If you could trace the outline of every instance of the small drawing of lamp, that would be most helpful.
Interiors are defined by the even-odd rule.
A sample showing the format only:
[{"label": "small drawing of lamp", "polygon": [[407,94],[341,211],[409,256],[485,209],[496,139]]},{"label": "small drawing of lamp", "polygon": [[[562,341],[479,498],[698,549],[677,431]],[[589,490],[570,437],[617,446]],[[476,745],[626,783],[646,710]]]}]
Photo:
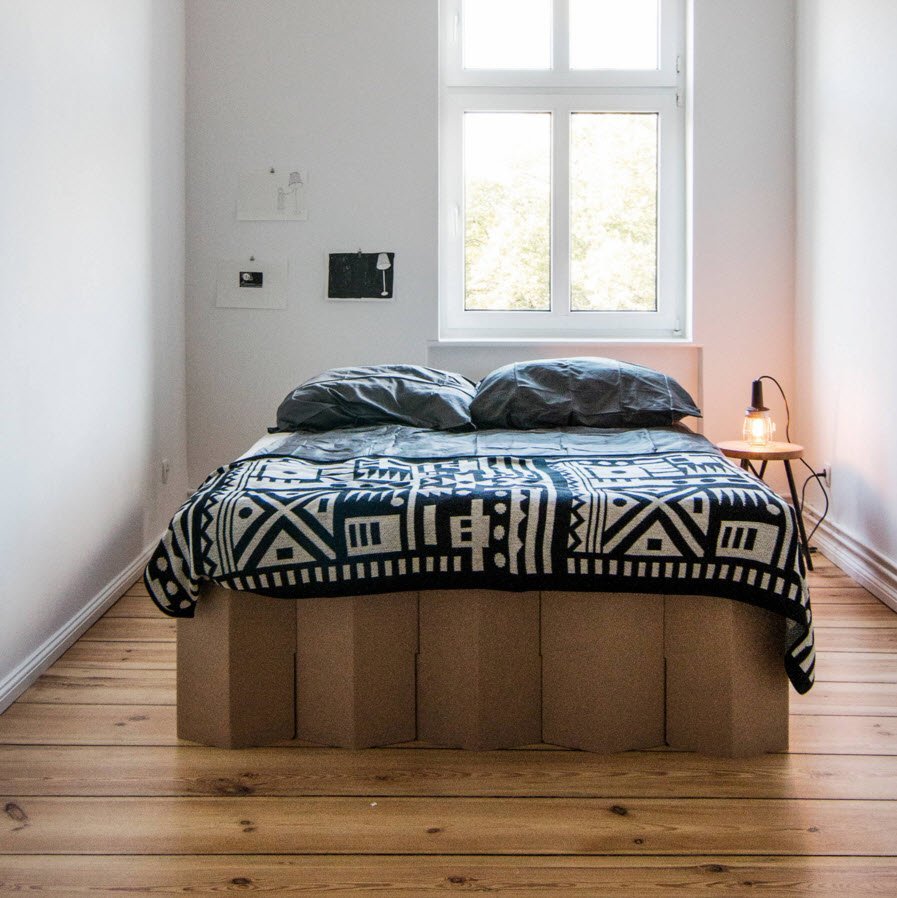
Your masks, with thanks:
[{"label": "small drawing of lamp", "polygon": [[391,263],[389,259],[388,253],[382,252],[378,254],[376,265],[377,270],[382,270],[383,288],[381,296],[385,297],[389,295],[386,283],[386,271],[391,267]]},{"label": "small drawing of lamp", "polygon": [[294,213],[298,216],[300,212],[299,203],[299,191],[304,186],[301,173],[297,171],[292,171],[289,175],[288,186],[287,191],[292,194],[294,205]]}]

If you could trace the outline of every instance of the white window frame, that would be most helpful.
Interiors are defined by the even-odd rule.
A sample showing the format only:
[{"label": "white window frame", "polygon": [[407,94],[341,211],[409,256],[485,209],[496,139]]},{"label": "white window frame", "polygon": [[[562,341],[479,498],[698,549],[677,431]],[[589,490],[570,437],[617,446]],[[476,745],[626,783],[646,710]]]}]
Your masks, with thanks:
[{"label": "white window frame", "polygon": [[[461,17],[463,0],[440,0],[441,52],[439,278],[440,340],[689,340],[690,319],[686,294],[686,247],[684,61],[685,0],[661,0],[659,68],[648,72],[570,70],[567,61],[568,0],[554,0],[553,70],[513,71],[472,71],[461,68]],[[629,312],[571,311],[569,268],[569,146],[571,113],[622,112],[658,113],[657,311]],[[464,310],[464,229],[463,124],[465,112],[551,112],[552,116],[551,198],[551,312]]]}]

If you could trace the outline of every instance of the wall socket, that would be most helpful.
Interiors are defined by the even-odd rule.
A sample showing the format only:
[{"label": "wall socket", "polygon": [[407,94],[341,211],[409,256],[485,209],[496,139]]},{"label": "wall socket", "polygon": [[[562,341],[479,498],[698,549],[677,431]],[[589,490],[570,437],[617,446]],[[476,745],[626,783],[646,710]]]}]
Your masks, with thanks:
[{"label": "wall socket", "polygon": [[160,468],[161,480],[162,484],[167,484],[169,480],[171,468],[171,464],[168,458],[161,459]]},{"label": "wall socket", "polygon": [[822,471],[824,483],[827,488],[831,488],[832,482],[832,469],[830,464],[828,464],[823,467]]}]

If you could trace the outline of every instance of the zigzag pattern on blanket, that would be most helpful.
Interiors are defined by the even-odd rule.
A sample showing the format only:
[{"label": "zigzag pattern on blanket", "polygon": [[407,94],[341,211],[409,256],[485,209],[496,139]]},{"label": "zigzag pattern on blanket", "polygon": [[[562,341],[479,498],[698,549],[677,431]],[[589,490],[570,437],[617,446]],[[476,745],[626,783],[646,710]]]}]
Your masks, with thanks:
[{"label": "zigzag pattern on blanket", "polygon": [[573,458],[460,457],[426,461],[371,457],[328,463],[312,462],[287,456],[244,459],[216,472],[178,513],[148,567],[145,580],[156,603],[168,614],[191,617],[201,581],[207,578],[236,589],[287,597],[358,594],[429,588],[565,589],[723,595],[778,611],[790,620],[787,670],[799,692],[812,685],[814,659],[810,608],[793,509],[771,490],[712,452],[668,452],[615,457]]}]

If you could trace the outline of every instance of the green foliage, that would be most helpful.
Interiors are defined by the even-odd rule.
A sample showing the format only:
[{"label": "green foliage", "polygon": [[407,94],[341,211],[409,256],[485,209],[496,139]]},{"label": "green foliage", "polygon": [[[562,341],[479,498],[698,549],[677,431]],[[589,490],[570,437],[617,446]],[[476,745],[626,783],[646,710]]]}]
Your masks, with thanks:
[{"label": "green foliage", "polygon": [[510,183],[480,179],[468,183],[466,210],[466,308],[484,310],[548,310],[550,306],[550,268],[549,259],[550,219],[549,178],[547,167],[543,179],[533,174],[533,168],[523,160],[517,158]]},{"label": "green foliage", "polygon": [[[571,123],[571,308],[591,311],[652,310],[656,307],[657,227],[657,116],[653,114],[604,114],[574,114]],[[466,186],[465,263],[466,309],[523,310],[547,310],[550,306],[550,164],[544,147],[507,146],[507,165],[501,173],[468,179]]]}]

